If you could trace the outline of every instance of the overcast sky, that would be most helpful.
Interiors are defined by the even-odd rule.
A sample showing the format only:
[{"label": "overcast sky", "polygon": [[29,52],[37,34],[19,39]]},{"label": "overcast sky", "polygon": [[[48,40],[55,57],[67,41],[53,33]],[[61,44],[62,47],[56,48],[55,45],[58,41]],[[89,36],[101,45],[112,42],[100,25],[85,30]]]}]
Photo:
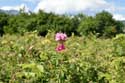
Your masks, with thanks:
[{"label": "overcast sky", "polygon": [[109,12],[113,14],[113,17],[117,20],[125,20],[125,0],[0,0],[0,9],[7,10],[11,10],[11,9],[15,10],[19,10],[21,8],[25,7],[25,10],[28,11],[38,12],[39,9],[43,10],[47,12],[53,12],[59,14],[74,14],[83,13],[89,15],[94,15],[99,12],[103,10],[109,11]]}]

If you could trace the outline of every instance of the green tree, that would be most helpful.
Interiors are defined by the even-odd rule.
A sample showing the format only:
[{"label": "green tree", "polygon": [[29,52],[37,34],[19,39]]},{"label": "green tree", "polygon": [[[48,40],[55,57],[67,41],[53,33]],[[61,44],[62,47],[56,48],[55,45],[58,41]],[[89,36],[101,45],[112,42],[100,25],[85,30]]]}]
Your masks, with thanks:
[{"label": "green tree", "polygon": [[98,23],[95,18],[91,17],[87,17],[86,19],[81,22],[79,26],[78,31],[81,35],[88,35],[89,33],[93,33],[94,34],[98,27]]},{"label": "green tree", "polygon": [[7,20],[8,20],[9,17],[10,16],[4,13],[0,13],[0,35],[1,37],[4,33],[4,29],[3,31],[4,26],[8,24]]},{"label": "green tree", "polygon": [[115,20],[111,17],[113,17],[112,14],[108,13],[110,12],[103,11],[99,13],[97,13],[95,17],[98,22],[98,27],[97,32],[101,34],[99,35],[102,35],[107,32],[104,31],[108,29],[104,29],[107,28],[110,26],[114,26]]},{"label": "green tree", "polygon": [[89,33],[98,34],[98,37],[102,36],[107,37],[112,37],[116,35],[116,34],[123,33],[123,23],[119,21],[117,21],[114,19],[113,18],[112,14],[108,12],[104,11],[103,11],[99,13],[97,13],[95,17],[91,17],[91,16],[86,18],[82,20],[78,28],[78,32],[82,34],[83,35],[88,35]]},{"label": "green tree", "polygon": [[73,27],[72,28],[72,32],[76,35],[80,35],[80,34],[77,30],[81,22],[85,20],[87,17],[86,15],[80,13],[80,14],[73,16],[73,18],[71,19]]}]

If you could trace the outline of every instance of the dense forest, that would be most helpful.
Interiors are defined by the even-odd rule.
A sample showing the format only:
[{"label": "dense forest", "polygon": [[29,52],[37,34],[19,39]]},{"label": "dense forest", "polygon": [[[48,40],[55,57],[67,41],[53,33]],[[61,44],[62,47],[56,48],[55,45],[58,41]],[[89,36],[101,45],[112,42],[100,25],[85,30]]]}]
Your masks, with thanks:
[{"label": "dense forest", "polygon": [[17,14],[10,14],[2,12],[0,14],[0,33],[1,37],[3,34],[19,34],[23,35],[26,32],[28,32],[36,30],[40,33],[37,33],[42,36],[45,36],[49,30],[57,32],[64,32],[68,34],[69,36],[73,33],[76,35],[83,35],[94,34],[98,36],[98,37],[102,36],[107,37],[111,37],[117,35],[115,34],[123,33],[124,27],[123,23],[114,19],[113,18],[112,14],[106,11],[101,11],[103,12],[98,13],[94,16],[88,16],[83,14],[71,15],[59,15],[52,13],[47,13],[41,10],[37,13],[33,13],[33,12],[26,13],[22,10]]}]

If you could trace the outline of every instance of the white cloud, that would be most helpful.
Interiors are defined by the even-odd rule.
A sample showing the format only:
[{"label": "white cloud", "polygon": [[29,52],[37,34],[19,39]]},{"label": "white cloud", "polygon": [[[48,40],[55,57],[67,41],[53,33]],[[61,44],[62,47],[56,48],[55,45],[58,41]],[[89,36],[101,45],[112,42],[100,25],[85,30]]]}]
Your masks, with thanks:
[{"label": "white cloud", "polygon": [[120,14],[114,14],[113,17],[114,19],[119,20],[125,20],[125,16]]},{"label": "white cloud", "polygon": [[109,6],[109,4],[104,0],[41,0],[37,6],[34,11],[37,12],[38,12],[39,9],[43,10],[47,12],[54,12],[58,14],[71,13],[77,13],[86,11],[90,10],[88,11],[94,11],[92,10],[97,11],[101,9]]},{"label": "white cloud", "polygon": [[122,11],[125,11],[125,7],[121,6],[118,6],[114,3],[116,2],[108,2],[105,0],[38,0],[40,1],[34,11],[37,12],[40,10],[43,10],[47,12],[53,12],[57,14],[63,14],[67,13],[70,14],[83,12],[84,13],[88,12],[88,14],[90,13],[94,13],[94,14],[103,10],[109,11],[109,12],[113,14],[113,18],[117,20],[125,20],[125,16],[119,13]]},{"label": "white cloud", "polygon": [[21,9],[25,8],[25,12],[28,12],[29,10],[29,8],[24,4],[22,4],[18,6],[6,6],[0,7],[0,9],[5,10],[15,10],[19,11]]},{"label": "white cloud", "polygon": [[115,12],[125,11],[125,7],[121,6],[122,7],[118,6],[115,6],[117,5],[110,4],[110,7],[108,7],[104,10],[114,13]]}]

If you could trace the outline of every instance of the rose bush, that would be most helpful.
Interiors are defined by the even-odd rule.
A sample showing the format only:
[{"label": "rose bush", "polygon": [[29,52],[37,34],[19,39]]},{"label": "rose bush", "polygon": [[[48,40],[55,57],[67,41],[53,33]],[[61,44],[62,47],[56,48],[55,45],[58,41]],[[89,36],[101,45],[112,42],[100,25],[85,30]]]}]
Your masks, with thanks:
[{"label": "rose bush", "polygon": [[108,39],[99,39],[92,35],[87,37],[81,36],[83,37],[77,37],[73,35],[70,37],[68,39],[65,43],[67,50],[62,52],[57,52],[55,51],[56,43],[57,43],[54,39],[54,33],[50,33],[45,36],[47,37],[39,37],[36,32],[33,32],[29,33],[25,33],[24,36],[14,35],[4,35],[4,36],[0,38],[0,68],[0,83],[125,83],[125,56],[119,55],[121,56],[118,55],[120,50],[116,50],[116,45],[122,46],[125,41],[125,40],[118,41],[118,40],[120,36],[118,38]]}]

